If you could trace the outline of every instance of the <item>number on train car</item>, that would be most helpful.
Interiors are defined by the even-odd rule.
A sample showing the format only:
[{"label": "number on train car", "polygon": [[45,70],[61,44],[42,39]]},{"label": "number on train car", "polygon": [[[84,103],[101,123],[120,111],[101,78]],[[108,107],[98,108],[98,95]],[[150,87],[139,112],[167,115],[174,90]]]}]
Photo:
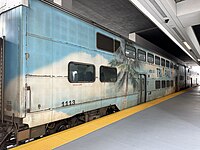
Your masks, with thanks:
[{"label": "number on train car", "polygon": [[65,106],[74,105],[75,105],[75,100],[69,100],[71,101],[66,101],[65,104]]}]

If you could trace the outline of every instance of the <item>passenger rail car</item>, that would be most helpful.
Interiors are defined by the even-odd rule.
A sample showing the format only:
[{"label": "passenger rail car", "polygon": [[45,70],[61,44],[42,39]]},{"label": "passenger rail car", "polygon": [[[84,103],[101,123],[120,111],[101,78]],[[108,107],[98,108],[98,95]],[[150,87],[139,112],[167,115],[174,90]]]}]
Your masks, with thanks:
[{"label": "passenger rail car", "polygon": [[18,0],[14,1],[8,0],[1,3],[0,12],[0,28],[1,64],[0,68],[1,78],[0,112],[1,114],[0,137],[1,145],[5,147],[8,143],[19,144],[27,140],[50,134],[102,116],[146,102],[196,84],[194,77],[192,77],[192,72],[187,70],[185,66],[156,53],[150,51],[123,37],[81,17],[67,11],[58,5],[48,1],[32,0]]}]

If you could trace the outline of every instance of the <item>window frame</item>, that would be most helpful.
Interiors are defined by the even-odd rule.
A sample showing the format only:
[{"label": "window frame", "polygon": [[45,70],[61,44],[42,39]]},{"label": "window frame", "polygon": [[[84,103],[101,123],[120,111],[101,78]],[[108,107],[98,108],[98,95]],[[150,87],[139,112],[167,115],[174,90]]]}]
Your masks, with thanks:
[{"label": "window frame", "polygon": [[[161,89],[161,84],[160,80],[155,80],[155,89]],[[157,87],[157,82],[159,82],[159,87]]]},{"label": "window frame", "polygon": [[162,88],[166,88],[166,81],[164,80],[162,80]]},{"label": "window frame", "polygon": [[170,84],[170,80],[165,81],[167,82],[167,83],[166,87],[169,88],[171,83]]},{"label": "window frame", "polygon": [[[101,65],[99,68],[99,81],[103,83],[113,83],[117,82],[117,68],[115,67],[105,66]],[[114,69],[116,72],[116,80],[114,81],[105,81],[107,80],[102,81],[102,80],[101,76],[102,78],[101,73],[101,69],[102,67],[107,68]]]},{"label": "window frame", "polygon": [[[153,54],[148,52],[147,55],[147,62],[152,63],[150,64],[154,64],[154,60],[155,62],[154,58],[155,59]],[[153,61],[151,61],[153,62],[149,61],[150,56],[149,58],[150,55],[152,59],[153,57]]]},{"label": "window frame", "polygon": [[170,64],[170,68],[173,69],[174,67],[174,63],[172,61]]},{"label": "window frame", "polygon": [[[78,62],[72,61],[68,63],[68,81],[71,83],[94,83],[96,79],[96,68],[94,64],[92,64],[80,62]],[[71,81],[70,76],[70,64],[74,64],[85,65],[89,65],[93,67],[93,72],[94,76],[93,74],[94,78],[92,81]]]},{"label": "window frame", "polygon": [[[163,58],[161,58],[161,66],[165,67],[166,65],[166,60]],[[163,63],[164,60],[164,65]]]},{"label": "window frame", "polygon": [[176,70],[177,70],[177,65],[175,63],[173,68]]},{"label": "window frame", "polygon": [[[137,51],[137,59],[140,61],[146,62],[146,51],[139,49]],[[139,56],[140,54],[144,55],[145,53],[145,60],[139,59]],[[144,54],[142,54],[142,53],[143,53]]]},{"label": "window frame", "polygon": [[[99,32],[96,32],[96,48],[100,50],[112,53],[116,52],[115,51],[115,43],[114,39],[107,35],[103,34]],[[112,40],[112,50],[107,48],[107,49],[102,48],[101,46],[103,46],[98,42],[103,40],[99,40],[98,35],[103,36],[100,38],[105,37],[110,40]],[[103,45],[105,45],[104,43]]]},{"label": "window frame", "polygon": [[[120,48],[121,44],[121,42],[119,40],[115,39],[114,40],[114,52],[118,50],[118,48]],[[117,46],[116,43],[119,43],[119,47],[117,48],[115,47]]]},{"label": "window frame", "polygon": [[166,61],[166,67],[169,68],[170,68],[170,63],[167,59]]},{"label": "window frame", "polygon": [[[137,51],[136,47],[130,45],[126,45],[125,52],[125,56],[129,58],[136,59],[136,54],[137,56],[136,49]],[[126,53],[127,51],[128,50],[135,53],[135,57],[132,57],[126,54],[128,53]],[[128,47],[132,47],[133,49],[133,51],[127,48]]]},{"label": "window frame", "polygon": [[[160,66],[161,64],[161,58],[159,56],[155,56],[155,66],[156,65]],[[156,61],[157,63],[156,58],[159,58],[159,64],[156,63]]]}]

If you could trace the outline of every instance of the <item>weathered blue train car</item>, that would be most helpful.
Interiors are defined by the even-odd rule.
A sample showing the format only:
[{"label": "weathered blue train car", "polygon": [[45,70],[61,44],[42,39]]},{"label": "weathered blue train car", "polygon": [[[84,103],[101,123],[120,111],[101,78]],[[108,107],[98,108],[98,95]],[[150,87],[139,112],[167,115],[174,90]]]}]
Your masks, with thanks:
[{"label": "weathered blue train car", "polygon": [[[9,0],[1,2],[0,14],[1,58],[2,63],[1,70],[3,79],[1,79],[1,109],[2,131],[2,135],[7,138],[15,132],[17,142],[23,141],[32,138],[62,130],[67,128],[105,115],[120,110],[137,105],[174,92],[186,86],[186,70],[180,71],[182,67],[177,67],[175,60],[171,60],[143,48],[135,43],[92,22],[73,13],[69,12],[58,5],[48,1],[32,0],[18,0],[14,1]],[[5,127],[8,127],[9,121],[11,129],[9,133]],[[181,85],[176,84],[182,79]],[[14,130],[13,124],[18,128]]]}]

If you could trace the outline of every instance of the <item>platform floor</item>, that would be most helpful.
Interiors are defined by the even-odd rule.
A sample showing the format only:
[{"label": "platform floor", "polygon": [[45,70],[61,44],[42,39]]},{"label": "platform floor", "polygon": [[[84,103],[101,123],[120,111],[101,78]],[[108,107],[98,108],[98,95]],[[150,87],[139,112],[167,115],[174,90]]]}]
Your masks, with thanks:
[{"label": "platform floor", "polygon": [[182,94],[149,108],[116,122],[71,142],[54,149],[57,150],[118,150],[200,150],[200,87],[196,87],[188,92]]}]

